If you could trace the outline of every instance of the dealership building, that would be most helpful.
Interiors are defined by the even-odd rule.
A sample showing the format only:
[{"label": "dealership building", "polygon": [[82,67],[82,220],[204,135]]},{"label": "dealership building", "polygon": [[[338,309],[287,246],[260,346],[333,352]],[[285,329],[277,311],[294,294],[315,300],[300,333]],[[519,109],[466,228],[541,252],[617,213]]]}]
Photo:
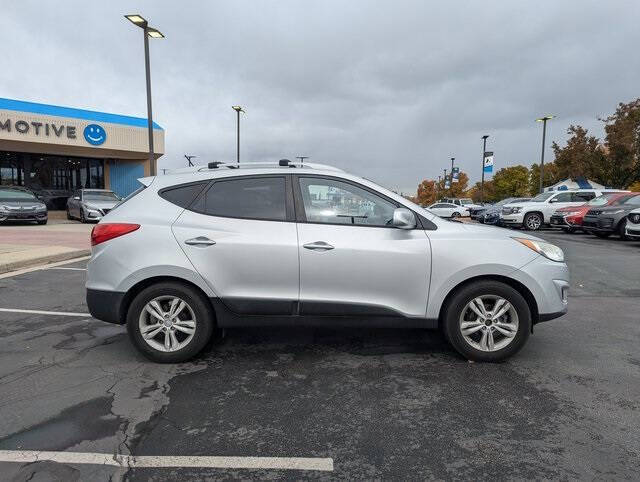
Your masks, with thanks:
[{"label": "dealership building", "polygon": [[[121,196],[126,196],[137,188],[137,178],[149,175],[150,169],[148,151],[148,128],[147,119],[79,109],[0,98],[0,185],[24,186],[35,191],[50,190],[65,194],[81,188],[104,188],[112,190]],[[154,122],[154,149],[156,159],[164,153],[164,130]]]}]

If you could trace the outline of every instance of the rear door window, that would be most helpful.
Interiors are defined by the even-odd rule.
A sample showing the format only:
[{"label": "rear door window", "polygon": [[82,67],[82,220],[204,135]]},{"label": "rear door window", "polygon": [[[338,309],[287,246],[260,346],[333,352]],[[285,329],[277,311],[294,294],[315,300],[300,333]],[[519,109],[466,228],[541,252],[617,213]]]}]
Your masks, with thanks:
[{"label": "rear door window", "polygon": [[287,221],[287,194],[285,176],[279,177],[273,177],[262,177],[233,179],[216,181],[194,204],[193,210],[207,215],[225,217],[262,220]]},{"label": "rear door window", "polygon": [[572,202],[585,202],[595,198],[596,197],[594,192],[574,192],[573,195]]}]

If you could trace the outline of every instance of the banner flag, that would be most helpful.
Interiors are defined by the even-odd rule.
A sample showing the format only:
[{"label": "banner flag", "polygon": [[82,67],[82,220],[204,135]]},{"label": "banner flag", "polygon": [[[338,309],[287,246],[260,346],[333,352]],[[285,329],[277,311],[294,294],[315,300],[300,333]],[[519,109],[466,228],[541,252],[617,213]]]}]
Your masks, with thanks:
[{"label": "banner flag", "polygon": [[459,167],[454,167],[452,170],[452,182],[455,183],[459,182]]},{"label": "banner flag", "polygon": [[494,153],[489,151],[484,153],[484,158],[483,171],[486,173],[492,173],[494,161]]}]

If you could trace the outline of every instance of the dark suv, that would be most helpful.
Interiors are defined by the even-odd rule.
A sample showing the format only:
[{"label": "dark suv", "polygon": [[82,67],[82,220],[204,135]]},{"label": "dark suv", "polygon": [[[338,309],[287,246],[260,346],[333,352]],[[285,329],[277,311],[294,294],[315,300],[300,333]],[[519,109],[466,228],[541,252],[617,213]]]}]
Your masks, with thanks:
[{"label": "dark suv", "polygon": [[587,232],[602,238],[606,238],[613,234],[618,234],[622,240],[628,239],[625,230],[627,220],[627,216],[631,211],[640,207],[640,193],[630,193],[627,195],[621,196],[609,206],[596,207],[589,210],[583,219],[583,229]]}]

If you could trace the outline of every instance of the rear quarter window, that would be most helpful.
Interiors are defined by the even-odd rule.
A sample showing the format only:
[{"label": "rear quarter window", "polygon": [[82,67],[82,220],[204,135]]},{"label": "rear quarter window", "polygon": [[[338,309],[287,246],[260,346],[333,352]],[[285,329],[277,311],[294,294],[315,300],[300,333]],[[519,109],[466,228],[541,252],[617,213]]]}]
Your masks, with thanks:
[{"label": "rear quarter window", "polygon": [[198,182],[180,185],[162,189],[159,193],[159,196],[171,203],[183,208],[187,208],[203,190],[209,183],[209,181],[204,181],[202,182]]}]

